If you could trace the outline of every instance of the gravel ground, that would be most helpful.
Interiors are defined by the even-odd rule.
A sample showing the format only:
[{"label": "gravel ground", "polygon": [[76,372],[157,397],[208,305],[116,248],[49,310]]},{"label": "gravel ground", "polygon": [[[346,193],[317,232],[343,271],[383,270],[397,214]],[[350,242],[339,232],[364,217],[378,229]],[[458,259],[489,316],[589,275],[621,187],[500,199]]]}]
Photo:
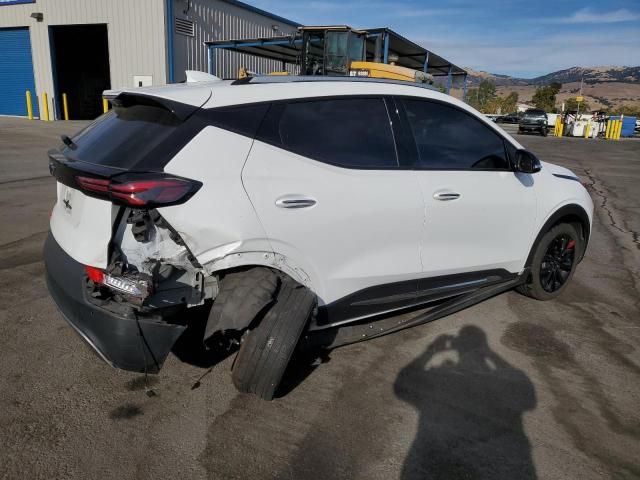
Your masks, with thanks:
[{"label": "gravel ground", "polygon": [[193,354],[194,344],[185,343],[179,357],[171,354],[159,376],[149,379],[158,395],[147,397],[142,376],[111,369],[95,357],[60,316],[45,289],[41,251],[54,198],[54,182],[48,175],[45,151],[58,143],[57,135],[81,129],[83,122],[48,123],[0,118],[0,337],[0,478],[141,479],[175,478],[388,479],[436,478],[553,479],[640,478],[640,239],[640,142],[545,138],[521,135],[516,138],[542,158],[569,167],[590,185],[598,213],[588,254],[565,293],[556,301],[541,303],[510,292],[433,323],[364,343],[336,349],[321,359],[298,357],[287,375],[282,397],[269,403],[236,393],[229,378],[232,356],[207,357]]}]

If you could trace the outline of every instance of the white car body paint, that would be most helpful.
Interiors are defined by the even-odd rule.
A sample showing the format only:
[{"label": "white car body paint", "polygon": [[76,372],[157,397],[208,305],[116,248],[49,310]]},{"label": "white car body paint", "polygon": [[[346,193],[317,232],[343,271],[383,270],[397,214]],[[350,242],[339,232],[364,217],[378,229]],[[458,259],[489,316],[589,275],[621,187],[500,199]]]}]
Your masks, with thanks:
[{"label": "white car body paint", "polygon": [[[467,271],[495,269],[502,268],[514,273],[522,271],[528,252],[528,247],[536,222],[536,194],[534,186],[537,176],[503,171],[434,171],[411,172],[418,178],[426,206],[426,221],[421,244],[422,260],[425,275],[433,276],[459,273]],[[435,194],[442,191],[460,194],[458,199],[444,201],[434,198]]]},{"label": "white car body paint", "polygon": [[108,246],[111,236],[113,217],[117,209],[110,202],[87,196],[82,192],[57,182],[57,199],[52,211],[50,221],[50,230],[63,250],[78,262],[100,268],[106,268],[108,261]]},{"label": "white car body paint", "polygon": [[205,128],[170,161],[165,168],[165,172],[201,181],[204,185],[187,203],[158,209],[163,217],[176,229],[199,262],[204,266],[231,254],[246,252],[272,252],[271,246],[242,184],[241,172],[252,145],[252,140],[244,136],[211,126]]},{"label": "white car body paint", "polygon": [[[497,268],[520,273],[539,230],[557,209],[570,204],[580,205],[592,220],[593,202],[579,182],[556,177],[552,173],[573,176],[568,170],[544,162],[541,171],[532,175],[503,172],[383,170],[352,170],[321,163],[210,125],[197,134],[165,167],[163,171],[203,182],[202,188],[184,204],[158,209],[208,273],[246,265],[264,265],[280,269],[311,288],[318,295],[321,306],[366,287],[416,278]],[[430,89],[392,83],[333,81],[232,85],[228,80],[108,91],[104,95],[111,98],[122,92],[140,93],[209,108],[295,98],[352,95],[401,95],[440,100],[469,112],[516,148],[523,147],[498,126],[461,101]],[[51,231],[64,250],[77,261],[105,269],[116,207],[58,184],[58,199],[51,217]],[[289,209],[277,207],[278,199],[300,197],[313,199],[317,203],[307,208]],[[461,193],[457,200],[439,201],[432,196],[441,190]],[[67,212],[63,202],[71,196],[72,212]]]},{"label": "white car body paint", "polygon": [[[312,160],[256,140],[243,173],[243,179],[249,195],[261,219],[274,250],[301,267],[311,277],[311,284],[321,303],[329,303],[351,292],[371,286],[416,278],[422,275],[418,247],[420,232],[423,227],[424,207],[415,177],[411,171],[367,170],[347,169]],[[281,208],[275,204],[278,199],[288,195],[301,195],[315,200],[316,204],[307,208]]]}]

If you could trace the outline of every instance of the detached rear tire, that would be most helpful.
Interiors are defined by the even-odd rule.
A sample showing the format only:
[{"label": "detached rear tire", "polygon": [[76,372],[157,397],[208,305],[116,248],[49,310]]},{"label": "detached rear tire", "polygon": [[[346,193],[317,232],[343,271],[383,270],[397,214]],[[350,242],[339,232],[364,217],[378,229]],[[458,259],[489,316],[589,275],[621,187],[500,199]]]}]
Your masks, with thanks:
[{"label": "detached rear tire", "polygon": [[232,372],[233,383],[240,392],[253,393],[265,400],[272,400],[302,333],[316,304],[315,296],[310,290],[287,277],[283,281],[274,303],[257,326],[246,334],[235,360]]},{"label": "detached rear tire", "polygon": [[577,260],[584,247],[582,239],[574,226],[566,222],[552,227],[541,239],[536,246],[530,267],[531,272],[529,277],[525,283],[516,288],[521,294],[543,301],[550,300],[560,295],[573,276],[577,265]]}]

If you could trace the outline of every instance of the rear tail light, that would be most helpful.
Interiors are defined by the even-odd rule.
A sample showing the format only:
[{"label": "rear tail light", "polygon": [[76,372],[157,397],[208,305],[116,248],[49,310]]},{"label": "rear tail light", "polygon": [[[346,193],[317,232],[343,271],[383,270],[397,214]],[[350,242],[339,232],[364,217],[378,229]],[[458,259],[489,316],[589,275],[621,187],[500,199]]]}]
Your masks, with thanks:
[{"label": "rear tail light", "polygon": [[150,208],[174,205],[183,203],[196,193],[202,184],[193,180],[161,174],[137,174],[129,173],[106,179],[81,176],[77,176],[76,180],[81,190],[90,195],[108,199],[115,203],[137,208]]},{"label": "rear tail light", "polygon": [[89,266],[85,266],[85,271],[87,275],[88,278],[92,281],[97,284],[101,284],[103,281],[104,277],[104,273],[102,270],[95,267]]},{"label": "rear tail light", "polygon": [[87,278],[97,285],[103,287],[107,287],[111,290],[122,295],[128,300],[137,305],[141,305],[144,301],[153,291],[153,286],[150,278],[142,278],[135,273],[127,273],[117,276],[111,275],[98,268],[90,266],[85,266],[85,271]]}]

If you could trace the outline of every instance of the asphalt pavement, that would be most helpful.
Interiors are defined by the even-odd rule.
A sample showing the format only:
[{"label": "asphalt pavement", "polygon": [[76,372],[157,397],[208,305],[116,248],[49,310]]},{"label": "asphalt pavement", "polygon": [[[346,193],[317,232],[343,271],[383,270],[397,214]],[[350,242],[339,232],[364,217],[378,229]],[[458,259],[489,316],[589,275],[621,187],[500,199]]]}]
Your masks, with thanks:
[{"label": "asphalt pavement", "polygon": [[375,340],[337,349],[325,355],[297,356],[278,399],[269,403],[235,392],[229,376],[233,355],[228,352],[206,355],[187,337],[169,358],[160,374],[148,380],[156,395],[146,396],[144,376],[112,369],[98,359],[64,321],[46,291],[41,251],[55,194],[55,182],[48,175],[46,150],[59,144],[59,134],[71,134],[83,126],[82,122],[45,122],[0,118],[0,417],[0,478],[131,479],[187,478],[192,479],[415,479],[419,478],[564,479],[631,479],[640,477],[640,140],[607,141],[515,135],[519,141],[543,159],[569,167],[590,187],[597,211],[590,247],[571,284],[559,299],[543,303],[509,292],[435,322]]}]

